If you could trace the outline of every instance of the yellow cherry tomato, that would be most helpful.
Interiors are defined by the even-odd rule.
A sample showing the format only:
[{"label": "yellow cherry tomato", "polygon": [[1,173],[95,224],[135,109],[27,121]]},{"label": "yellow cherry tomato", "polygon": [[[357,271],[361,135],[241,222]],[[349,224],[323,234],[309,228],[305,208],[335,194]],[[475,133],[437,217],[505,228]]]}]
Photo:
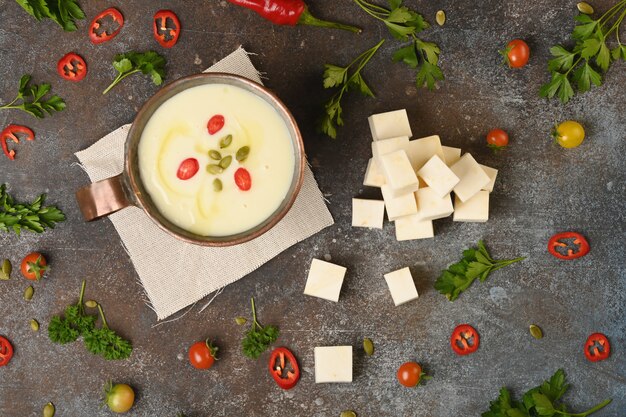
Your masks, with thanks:
[{"label": "yellow cherry tomato", "polygon": [[582,125],[575,121],[570,120],[563,122],[556,126],[553,132],[553,136],[559,145],[565,148],[573,148],[579,146],[583,141],[585,137],[585,131]]}]

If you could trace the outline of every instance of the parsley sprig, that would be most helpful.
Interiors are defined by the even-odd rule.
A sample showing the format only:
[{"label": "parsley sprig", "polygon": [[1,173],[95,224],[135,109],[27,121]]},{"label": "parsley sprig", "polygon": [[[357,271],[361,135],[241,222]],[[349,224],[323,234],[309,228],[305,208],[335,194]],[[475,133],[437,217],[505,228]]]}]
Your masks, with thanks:
[{"label": "parsley sprig", "polygon": [[257,320],[254,299],[251,297],[251,302],[253,318],[253,321],[251,329],[247,331],[245,336],[242,342],[243,354],[253,359],[257,359],[279,336],[279,329],[274,325],[262,326]]},{"label": "parsley sprig", "polygon": [[531,417],[546,416],[585,417],[607,406],[613,400],[609,399],[604,401],[592,408],[582,413],[573,413],[567,410],[565,404],[558,402],[570,386],[566,382],[566,376],[564,370],[560,369],[549,380],[542,383],[541,385],[530,390],[524,394],[521,401],[515,401],[512,397],[508,389],[503,387],[500,391],[499,397],[494,401],[490,403],[490,410],[482,414],[482,417]]},{"label": "parsley sprig", "polygon": [[334,65],[326,64],[323,76],[323,84],[325,88],[339,88],[339,91],[335,93],[325,105],[325,113],[318,121],[318,130],[335,139],[337,135],[337,126],[343,126],[344,122],[342,116],[343,110],[341,106],[341,101],[345,93],[352,89],[356,89],[366,96],[374,97],[374,94],[369,87],[360,73],[365,66],[373,57],[384,42],[382,39],[378,44],[357,56],[347,67],[342,67]]},{"label": "parsley sprig", "polygon": [[165,67],[166,59],[154,51],[149,51],[144,53],[136,52],[130,52],[116,55],[112,66],[118,71],[118,75],[112,83],[101,94],[105,94],[126,77],[139,72],[150,76],[155,85],[161,85],[166,75]]},{"label": "parsley sprig", "polygon": [[77,0],[16,0],[17,3],[32,16],[36,18],[36,20],[40,21],[45,18],[50,18],[62,27],[64,31],[72,32],[78,30],[74,20],[84,19],[85,15],[76,1]]},{"label": "parsley sprig", "polygon": [[32,76],[26,74],[21,77],[17,96],[10,103],[0,106],[0,110],[5,109],[18,109],[38,118],[44,118],[46,113],[50,115],[54,112],[64,110],[66,106],[62,98],[56,95],[43,99],[51,88],[51,84],[29,85]]},{"label": "parsley sprig", "polygon": [[[578,92],[582,93],[591,89],[592,85],[599,86],[603,83],[602,76],[609,68],[612,62],[621,59],[626,60],[626,45],[622,44],[619,37],[620,26],[626,15],[626,0],[620,0],[598,19],[594,21],[590,16],[583,14],[578,15],[575,19],[578,23],[573,30],[572,37],[576,42],[574,47],[570,50],[560,45],[553,46],[550,50],[553,57],[548,63],[548,68],[551,73],[551,80],[540,88],[540,95],[549,98],[557,97],[565,104],[576,94],[572,84],[576,85]],[[614,33],[617,43],[615,48],[610,50],[606,40]]]},{"label": "parsley sprig", "polygon": [[451,301],[456,300],[463,291],[465,291],[478,277],[482,283],[487,279],[488,275],[492,272],[525,259],[525,257],[521,257],[508,260],[494,260],[488,252],[482,241],[478,241],[477,249],[472,248],[468,249],[463,252],[463,259],[457,263],[450,265],[447,270],[444,270],[435,282],[434,287]]},{"label": "parsley sprig", "polygon": [[411,40],[410,44],[401,48],[394,53],[393,60],[397,62],[402,61],[410,67],[417,70],[416,81],[418,89],[425,86],[432,90],[438,81],[444,80],[444,75],[438,64],[439,60],[440,48],[434,43],[424,41],[415,35],[431,26],[422,15],[402,5],[403,0],[388,0],[390,9],[361,0],[354,0],[357,5],[374,18],[383,22],[390,32],[396,39],[405,42]]},{"label": "parsley sprig", "polygon": [[33,203],[15,203],[13,197],[6,192],[6,183],[0,186],[0,231],[7,232],[12,229],[19,236],[22,230],[26,230],[38,233],[42,233],[47,228],[54,228],[56,224],[65,220],[65,216],[63,212],[54,206],[44,206],[46,195],[42,194]]}]

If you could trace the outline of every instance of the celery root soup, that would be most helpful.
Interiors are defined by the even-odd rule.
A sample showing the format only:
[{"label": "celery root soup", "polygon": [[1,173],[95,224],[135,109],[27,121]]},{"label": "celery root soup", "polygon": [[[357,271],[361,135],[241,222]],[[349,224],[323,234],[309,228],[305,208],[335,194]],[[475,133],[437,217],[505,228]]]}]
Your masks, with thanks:
[{"label": "celery root soup", "polygon": [[239,87],[223,84],[212,84],[190,88],[166,100],[153,114],[143,130],[138,149],[139,169],[142,182],[160,213],[174,224],[194,234],[205,236],[227,236],[247,231],[268,219],[281,205],[291,185],[295,169],[294,150],[287,125],[278,112],[262,98]]}]

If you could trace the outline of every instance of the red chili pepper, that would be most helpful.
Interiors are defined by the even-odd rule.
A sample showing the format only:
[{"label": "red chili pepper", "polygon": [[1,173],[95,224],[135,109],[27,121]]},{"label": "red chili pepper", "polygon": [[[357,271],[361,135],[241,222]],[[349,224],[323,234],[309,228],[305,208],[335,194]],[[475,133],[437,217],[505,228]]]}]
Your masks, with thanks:
[{"label": "red chili pepper", "polygon": [[177,172],[177,177],[182,180],[187,180],[193,177],[199,170],[199,163],[197,159],[193,158],[188,158],[181,162]]},{"label": "red chili pepper", "polygon": [[173,11],[167,10],[160,10],[153,16],[153,33],[154,37],[161,46],[165,48],[172,48],[177,42],[181,32],[181,27],[180,22],[177,16]]},{"label": "red chili pepper", "polygon": [[251,177],[249,172],[244,168],[238,168],[234,174],[234,179],[236,184],[240,190],[245,191],[250,190],[251,186]]},{"label": "red chili pepper", "polygon": [[25,126],[19,125],[11,124],[4,129],[0,134],[0,143],[2,147],[3,152],[10,160],[14,160],[16,152],[13,150],[9,150],[8,147],[7,140],[11,140],[16,143],[19,143],[19,139],[16,135],[16,133],[26,134],[26,140],[34,141],[34,132],[29,128]]},{"label": "red chili pepper", "polygon": [[13,347],[6,337],[0,336],[0,367],[8,365],[8,364],[13,356]]},{"label": "red chili pepper", "polygon": [[347,30],[352,32],[359,33],[361,29],[351,26],[338,23],[321,20],[315,17],[309,12],[308,8],[303,0],[228,0],[234,4],[254,11],[259,15],[275,24],[294,26],[298,24]]},{"label": "red chili pepper", "polygon": [[74,53],[68,53],[59,60],[57,66],[57,70],[59,74],[62,78],[66,80],[78,82],[85,78],[87,74],[87,68],[86,63],[83,58],[79,55]]},{"label": "red chili pepper", "polygon": [[225,120],[224,116],[220,115],[215,115],[210,118],[210,119],[207,124],[207,128],[210,135],[213,135],[218,132],[223,128],[225,124]]},{"label": "red chili pepper", "polygon": [[282,346],[272,351],[269,362],[269,372],[280,388],[288,390],[294,387],[297,383],[299,381],[300,375],[299,367],[296,359],[292,352]]},{"label": "red chili pepper", "polygon": [[600,333],[592,333],[588,338],[585,344],[584,351],[586,358],[590,361],[595,362],[603,360],[608,358],[610,354],[610,344],[608,338],[604,334]]},{"label": "red chili pepper", "polygon": [[467,324],[463,324],[456,327],[453,332],[450,341],[451,346],[455,353],[459,355],[465,355],[473,353],[478,349],[480,342],[480,337],[477,331],[471,326]]},{"label": "red chili pepper", "polygon": [[[560,259],[569,260],[579,258],[585,256],[590,250],[589,244],[585,237],[578,233],[574,232],[565,232],[563,233],[559,233],[551,237],[548,244],[548,251],[554,256]],[[573,249],[568,249],[568,243],[562,241],[573,238],[573,244],[578,246],[578,250],[574,253]],[[567,249],[567,253],[562,253]],[[561,251],[560,251],[556,248],[561,248]]]},{"label": "red chili pepper", "polygon": [[[97,44],[106,42],[114,38],[120,31],[124,24],[124,17],[118,9],[112,7],[103,11],[92,20],[89,30],[89,37],[92,43]],[[97,31],[101,25],[100,21],[107,17],[109,17],[119,25],[115,30],[109,33],[105,30],[99,33]]]}]

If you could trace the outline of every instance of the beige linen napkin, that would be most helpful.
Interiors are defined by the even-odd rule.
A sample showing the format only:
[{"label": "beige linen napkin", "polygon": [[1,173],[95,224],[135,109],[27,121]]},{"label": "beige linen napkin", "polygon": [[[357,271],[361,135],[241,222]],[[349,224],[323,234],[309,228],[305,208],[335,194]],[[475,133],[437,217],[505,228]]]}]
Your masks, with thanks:
[{"label": "beige linen napkin", "polygon": [[[219,289],[243,277],[294,244],[307,238],[334,223],[311,171],[308,165],[305,169],[303,186],[291,210],[273,229],[256,239],[238,246],[223,248],[207,248],[181,242],[162,231],[137,207],[127,208],[109,216],[129,254],[153,308],[159,320],[163,319]],[[125,125],[107,135],[88,148],[75,154],[93,183],[122,173],[124,158],[124,144],[130,125]],[[259,75],[244,49],[240,48],[204,72],[226,72],[240,75],[261,83]]]}]

